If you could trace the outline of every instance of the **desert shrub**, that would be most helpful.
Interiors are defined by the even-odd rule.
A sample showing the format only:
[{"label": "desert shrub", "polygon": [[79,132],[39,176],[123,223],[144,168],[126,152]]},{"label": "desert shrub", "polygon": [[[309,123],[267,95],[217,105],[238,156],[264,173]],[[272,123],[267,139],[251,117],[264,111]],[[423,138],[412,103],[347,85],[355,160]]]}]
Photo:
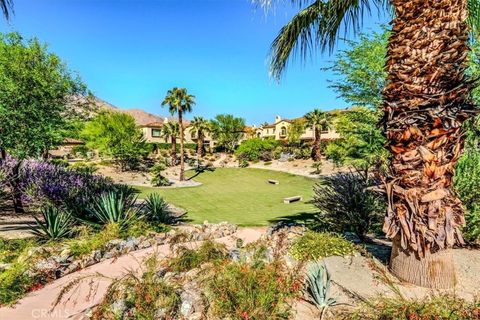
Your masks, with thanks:
[{"label": "desert shrub", "polygon": [[441,295],[419,300],[408,300],[397,298],[380,298],[365,303],[360,307],[353,311],[344,313],[341,319],[362,320],[386,320],[409,319],[438,319],[461,320],[469,320],[480,319],[480,301],[469,302],[453,296],[445,295]]},{"label": "desert shrub", "polygon": [[27,275],[26,271],[28,270],[27,264],[24,262],[17,262],[11,264],[9,268],[0,273],[0,306],[10,305],[14,303],[32,289],[33,279]]},{"label": "desert shrub", "polygon": [[467,239],[473,241],[480,240],[480,151],[474,150],[470,150],[461,157],[456,167],[454,181],[454,186],[467,210],[466,219],[466,226],[464,232]]},{"label": "desert shrub", "polygon": [[112,223],[118,224],[121,229],[125,229],[131,223],[136,220],[141,218],[140,209],[135,206],[136,197],[133,198],[129,195],[122,192],[109,192],[109,193],[101,195],[99,199],[92,208],[89,209],[90,214],[94,219],[93,223],[100,225],[106,225]]},{"label": "desert shrub", "polygon": [[168,178],[164,177],[161,173],[166,169],[165,165],[161,163],[156,163],[150,170],[151,175],[152,173],[152,179],[151,181],[153,186],[157,187],[162,186],[167,186],[171,184]]},{"label": "desert shrub", "polygon": [[73,217],[68,212],[62,211],[53,206],[49,205],[41,209],[42,219],[38,219],[35,215],[36,225],[31,227],[31,231],[36,235],[41,238],[47,240],[56,240],[69,237],[72,232],[72,228],[74,221]]},{"label": "desert shrub", "polygon": [[95,164],[89,164],[81,162],[77,162],[70,165],[70,168],[78,172],[91,175],[95,174],[98,170],[98,169]]},{"label": "desert shrub", "polygon": [[248,161],[257,161],[259,160],[268,161],[272,160],[273,156],[273,150],[278,146],[278,142],[272,139],[253,138],[243,142],[237,149],[234,154],[240,159],[245,159]]},{"label": "desert shrub", "polygon": [[224,318],[241,320],[248,319],[288,319],[290,315],[291,307],[289,303],[293,299],[298,296],[300,284],[297,274],[288,272],[285,267],[277,262],[271,263],[255,263],[251,264],[244,262],[232,262],[226,265],[220,265],[213,271],[212,276],[207,282],[207,295],[210,305],[210,312],[217,318],[225,319]]},{"label": "desert shrub", "polygon": [[314,169],[314,174],[321,174],[322,172],[322,163],[321,161],[317,161],[312,164],[312,168]]},{"label": "desert shrub", "polygon": [[29,249],[36,245],[36,240],[32,238],[20,239],[5,239],[0,236],[0,263],[9,263],[14,262],[16,258],[25,253]]},{"label": "desert shrub", "polygon": [[328,271],[324,265],[317,262],[313,262],[308,266],[306,284],[306,288],[308,295],[308,300],[320,310],[321,310],[321,314],[320,319],[322,319],[324,314],[328,307],[337,305],[337,301],[330,296],[330,288],[331,282],[330,275]]},{"label": "desert shrub", "polygon": [[307,231],[304,235],[298,238],[294,241],[290,250],[290,254],[296,259],[302,261],[319,260],[331,256],[344,256],[353,254],[355,251],[354,245],[345,239],[332,233],[319,233],[311,231]]},{"label": "desert shrub", "polygon": [[169,263],[169,268],[176,272],[185,272],[198,267],[207,262],[215,262],[222,261],[227,258],[228,254],[225,246],[221,244],[209,240],[204,242],[198,249],[191,249],[181,246],[176,250],[176,257],[172,258]]},{"label": "desert shrub", "polygon": [[[42,161],[30,160],[24,160],[21,165],[18,180],[18,186],[22,193],[22,199],[26,205],[35,205],[40,207],[46,204],[52,204],[77,216],[84,217],[86,209],[94,203],[99,194],[114,190],[117,188],[110,179],[84,172],[81,172]],[[11,158],[1,164],[2,168],[0,170],[8,174],[17,165],[18,160]]]},{"label": "desert shrub", "polygon": [[314,186],[314,196],[312,203],[319,209],[319,213],[315,217],[316,228],[329,230],[337,232],[354,232],[360,239],[364,240],[367,233],[373,231],[375,227],[381,224],[385,209],[385,201],[382,196],[367,190],[371,186],[381,184],[375,179],[370,177],[366,177],[359,173],[349,172],[344,173],[340,173],[330,176],[322,177],[320,182]]},{"label": "desert shrub", "polygon": [[141,219],[143,220],[137,220],[131,223],[126,230],[121,231],[121,238],[136,237],[143,236],[147,235],[151,233],[160,233],[170,231],[169,227],[162,223],[148,221]]},{"label": "desert shrub", "polygon": [[239,159],[239,167],[241,168],[245,168],[249,166],[249,162],[245,159]]},{"label": "desert shrub", "polygon": [[[133,272],[129,272],[122,278],[113,282],[110,286],[105,297],[93,314],[92,319],[104,320],[127,319],[132,319],[126,314],[131,314],[134,309],[135,319],[158,319],[157,310],[162,309],[166,319],[174,319],[178,309],[180,301],[176,288],[166,283],[164,279],[156,275],[161,266],[158,258],[154,255],[145,260],[145,269],[140,274]],[[125,301],[124,308],[112,308],[112,304],[118,301]]]},{"label": "desert shrub", "polygon": [[144,206],[143,210],[145,219],[148,221],[166,224],[170,224],[175,220],[170,211],[168,204],[159,194],[155,193],[151,193],[145,200]]},{"label": "desert shrub", "polygon": [[75,257],[82,256],[90,253],[96,250],[100,250],[104,248],[108,242],[112,240],[121,238],[122,236],[121,230],[119,225],[115,223],[111,223],[104,226],[100,231],[96,231],[86,226],[81,227],[76,238],[67,240],[66,243],[71,253]]}]

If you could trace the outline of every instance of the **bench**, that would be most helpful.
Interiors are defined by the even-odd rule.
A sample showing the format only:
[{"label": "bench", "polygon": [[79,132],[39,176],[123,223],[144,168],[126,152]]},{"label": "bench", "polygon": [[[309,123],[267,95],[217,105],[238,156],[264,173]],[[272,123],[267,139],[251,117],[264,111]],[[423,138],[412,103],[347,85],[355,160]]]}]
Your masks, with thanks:
[{"label": "bench", "polygon": [[271,185],[272,184],[278,185],[280,182],[276,180],[269,179],[268,181]]},{"label": "bench", "polygon": [[302,201],[302,196],[294,196],[292,197],[288,197],[283,199],[283,203],[286,204],[288,204],[293,202]]}]

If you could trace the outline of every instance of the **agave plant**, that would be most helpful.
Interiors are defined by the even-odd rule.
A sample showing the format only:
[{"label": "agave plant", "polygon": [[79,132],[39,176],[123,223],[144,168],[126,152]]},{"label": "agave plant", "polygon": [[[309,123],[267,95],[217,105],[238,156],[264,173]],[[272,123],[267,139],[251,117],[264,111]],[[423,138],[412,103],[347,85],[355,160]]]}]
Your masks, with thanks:
[{"label": "agave plant", "polygon": [[322,319],[328,307],[337,305],[338,304],[336,300],[330,297],[330,284],[331,282],[330,275],[325,265],[321,264],[318,262],[314,262],[309,265],[307,275],[307,290],[309,297],[309,301],[316,306],[321,310],[321,314],[320,319]]},{"label": "agave plant", "polygon": [[48,240],[55,240],[68,237],[71,233],[72,227],[74,220],[72,216],[68,213],[63,211],[58,210],[56,207],[50,205],[45,207],[41,211],[43,218],[42,220],[35,217],[36,223],[33,227],[32,225],[31,228],[32,233],[33,233],[41,238]]},{"label": "agave plant", "polygon": [[136,198],[133,194],[126,195],[122,192],[110,192],[101,196],[92,208],[88,212],[97,220],[97,224],[106,225],[112,223],[118,224],[122,229],[135,220],[140,219],[141,216],[139,208],[135,207]]},{"label": "agave plant", "polygon": [[146,218],[150,221],[168,224],[173,222],[174,218],[169,210],[167,202],[159,195],[156,193],[152,193],[146,198],[144,206],[144,214]]}]

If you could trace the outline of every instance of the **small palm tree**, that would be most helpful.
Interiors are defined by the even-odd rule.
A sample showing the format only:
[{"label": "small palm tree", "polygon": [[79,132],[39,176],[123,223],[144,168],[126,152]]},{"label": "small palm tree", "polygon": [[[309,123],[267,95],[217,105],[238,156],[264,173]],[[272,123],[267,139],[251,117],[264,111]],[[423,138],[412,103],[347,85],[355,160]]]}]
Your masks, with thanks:
[{"label": "small palm tree", "polygon": [[169,110],[172,115],[178,114],[178,120],[180,132],[180,181],[185,181],[184,168],[184,137],[183,116],[185,112],[191,112],[192,108],[195,104],[195,96],[188,94],[187,89],[174,87],[173,89],[168,90],[167,94],[162,103],[162,106],[169,105]]},{"label": "small palm tree", "polygon": [[209,132],[211,132],[211,122],[202,117],[194,117],[192,122],[191,123],[191,130],[192,134],[196,134],[197,138],[197,154],[199,158],[203,157],[204,153],[204,144],[205,134]]},{"label": "small palm tree", "polygon": [[9,20],[10,16],[13,11],[13,4],[12,0],[0,0],[0,7],[6,19]]},{"label": "small palm tree", "polygon": [[175,166],[177,162],[177,139],[179,135],[179,127],[178,123],[174,122],[169,122],[163,125],[161,133],[165,140],[165,142],[171,141],[171,155],[172,165]]},{"label": "small palm tree", "polygon": [[332,118],[329,113],[320,111],[319,109],[315,109],[312,111],[307,113],[305,116],[306,121],[308,126],[312,127],[314,131],[314,142],[312,150],[312,159],[315,161],[321,161],[321,135],[322,131],[326,130],[331,127],[332,122]]}]

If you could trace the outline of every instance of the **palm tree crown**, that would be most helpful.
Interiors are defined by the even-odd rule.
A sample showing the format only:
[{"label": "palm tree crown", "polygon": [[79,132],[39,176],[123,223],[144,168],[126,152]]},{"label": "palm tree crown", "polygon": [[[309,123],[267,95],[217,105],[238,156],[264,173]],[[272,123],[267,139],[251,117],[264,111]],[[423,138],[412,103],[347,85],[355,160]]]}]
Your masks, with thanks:
[{"label": "palm tree crown", "polygon": [[165,138],[166,142],[171,138],[173,137],[177,138],[179,135],[179,126],[177,122],[169,122],[165,124],[164,124],[162,128],[162,136]]},{"label": "palm tree crown", "polygon": [[309,112],[305,115],[305,119],[308,125],[312,127],[313,129],[318,128],[323,131],[331,127],[331,117],[329,113],[325,112],[322,111],[318,109],[314,109],[314,110]]},{"label": "palm tree crown", "polygon": [[[392,0],[293,0],[289,2],[302,8],[280,31],[271,46],[270,69],[271,75],[278,80],[285,70],[291,58],[299,57],[305,61],[317,48],[322,52],[328,51],[332,52],[340,35],[340,30],[351,31],[356,34],[360,31],[364,13],[372,14],[372,6],[379,11],[393,12],[391,8]],[[469,23],[473,36],[479,35],[480,27],[480,0],[468,0]],[[252,0],[265,9],[271,8],[278,0]]]},{"label": "palm tree crown", "polygon": [[200,116],[195,116],[197,117],[194,117],[190,125],[192,129],[192,132],[197,133],[195,134],[200,135],[203,133],[210,132],[211,130],[211,125],[210,121],[209,121],[204,118]]},{"label": "palm tree crown", "polygon": [[173,115],[180,112],[182,113],[187,112],[191,112],[192,108],[195,104],[195,96],[188,94],[187,89],[174,87],[174,88],[167,91],[167,94],[162,103],[162,106],[169,105],[169,112]]}]

